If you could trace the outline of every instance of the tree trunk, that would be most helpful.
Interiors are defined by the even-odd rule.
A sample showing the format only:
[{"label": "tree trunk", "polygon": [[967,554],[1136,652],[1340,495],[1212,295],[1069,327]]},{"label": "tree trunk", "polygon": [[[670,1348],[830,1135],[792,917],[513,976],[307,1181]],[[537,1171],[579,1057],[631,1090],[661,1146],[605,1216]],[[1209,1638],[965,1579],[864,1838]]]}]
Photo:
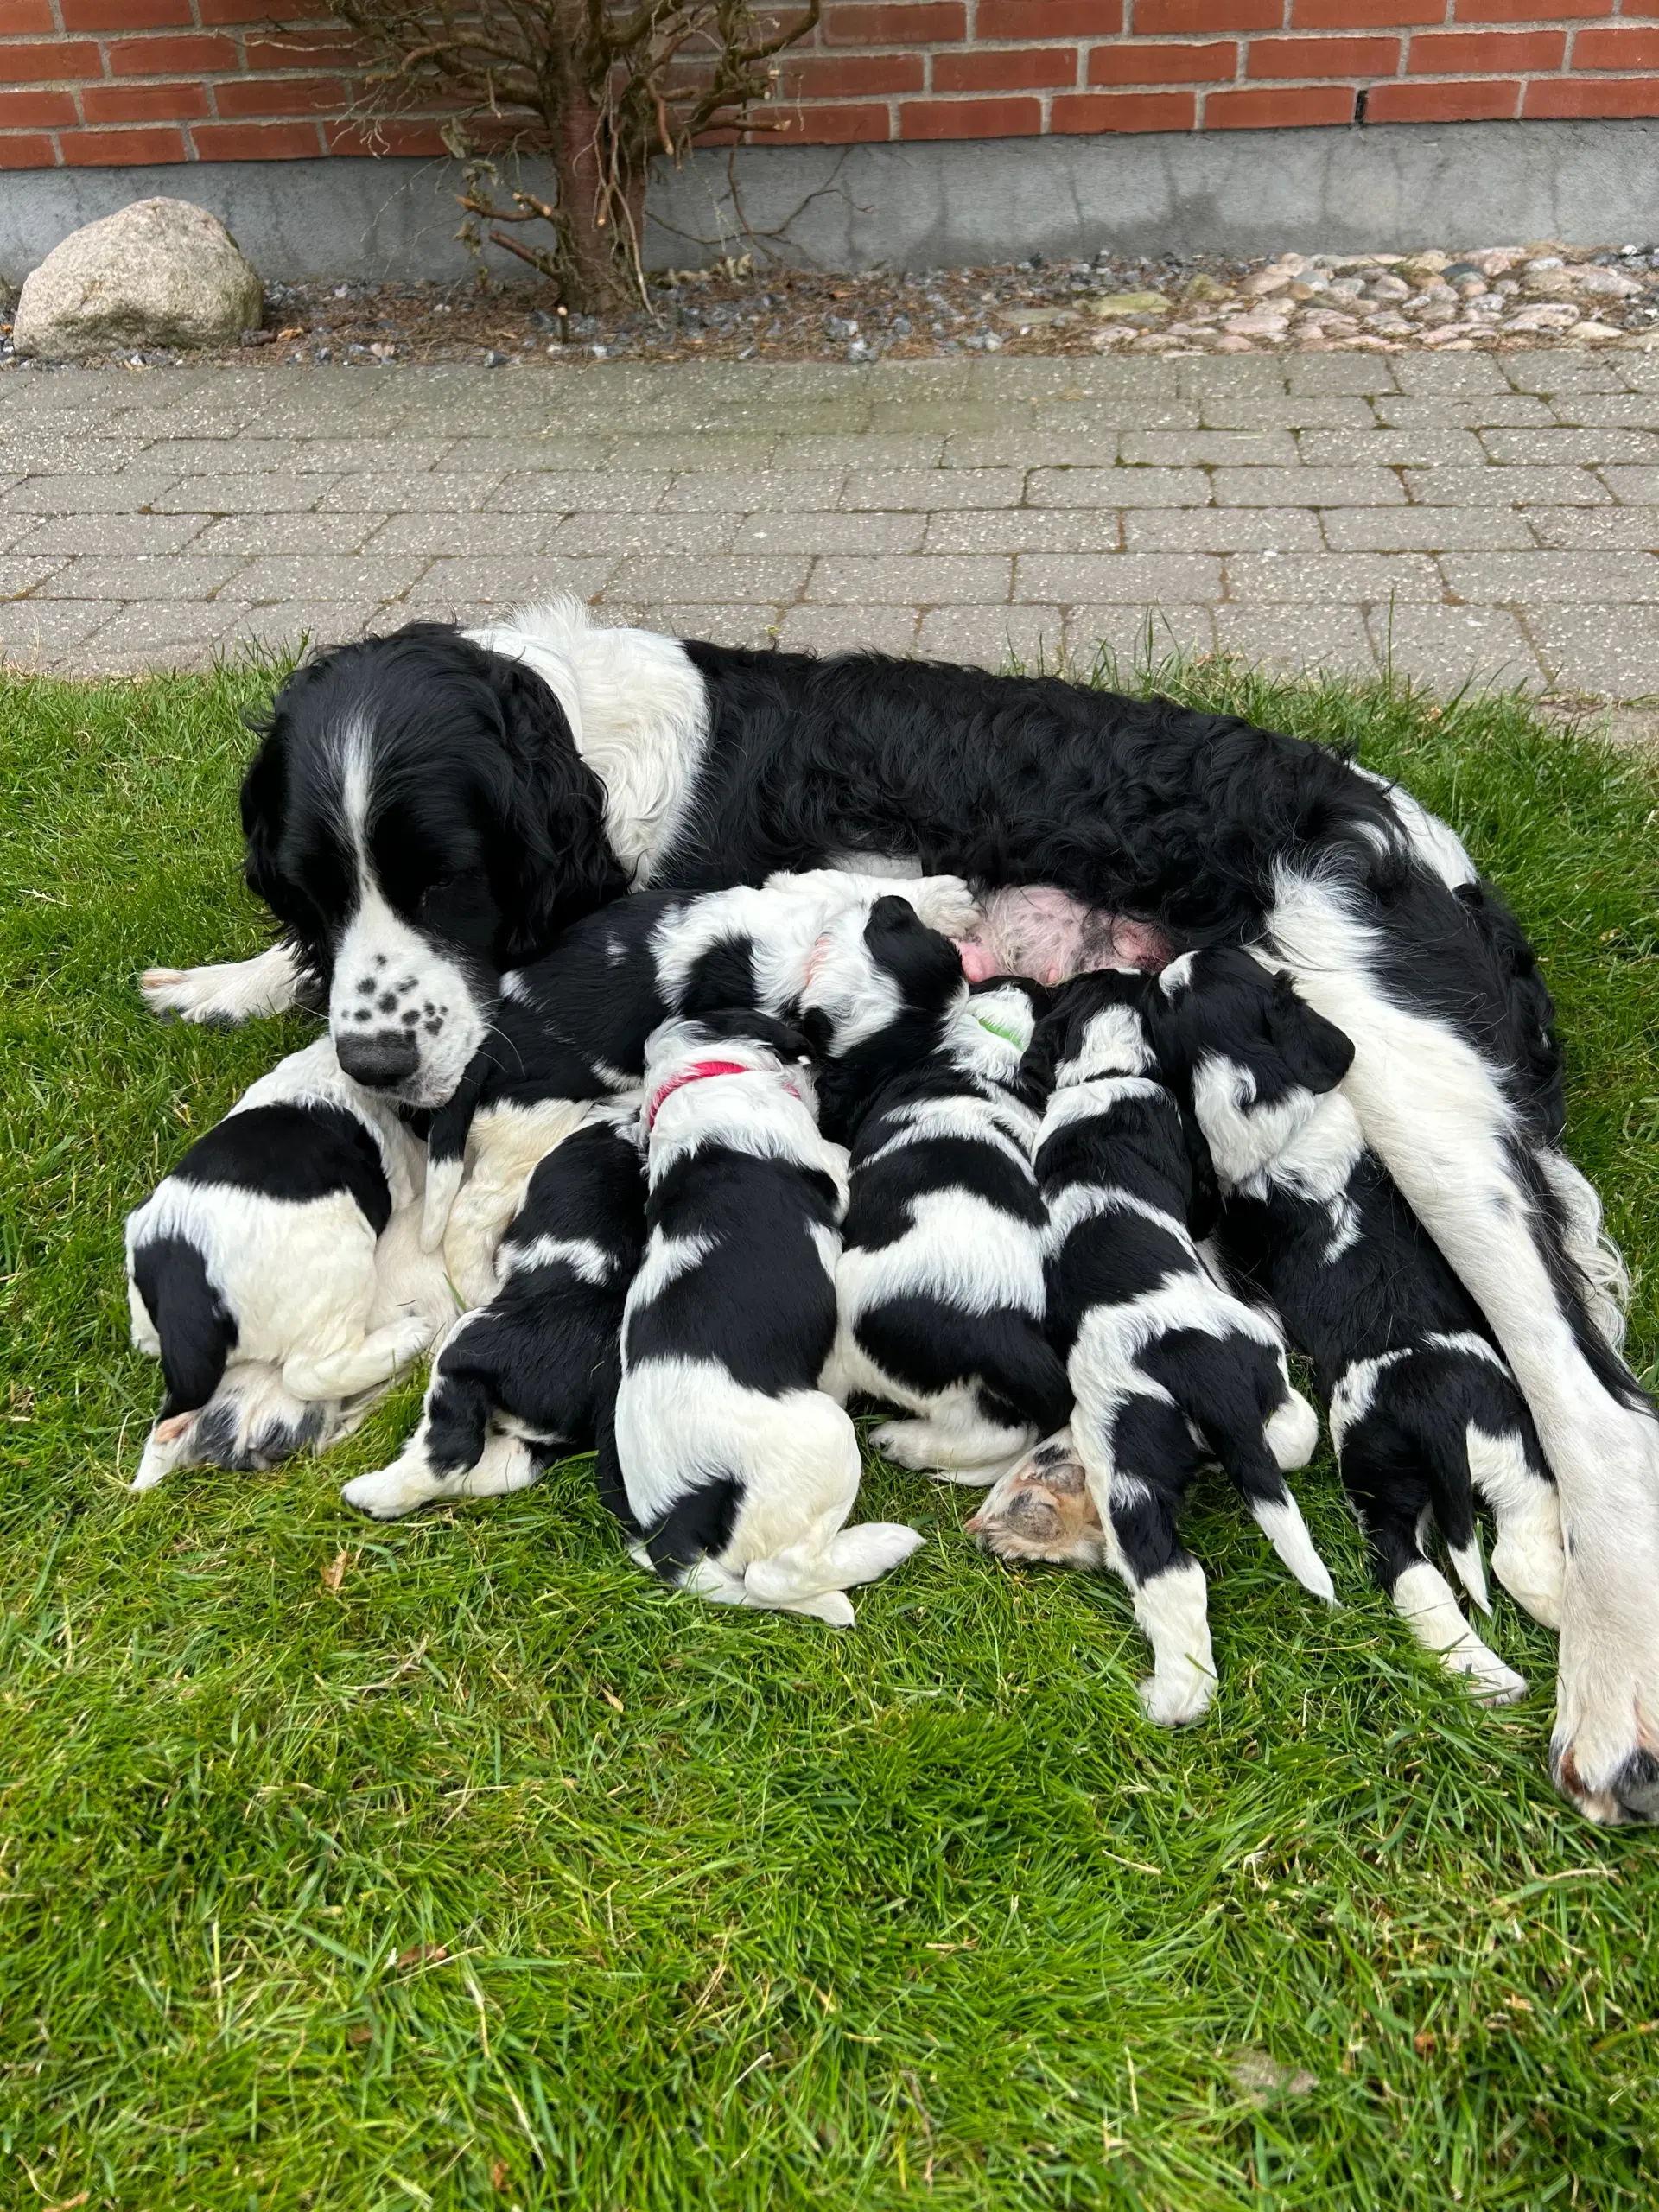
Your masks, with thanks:
[{"label": "tree trunk", "polygon": [[606,190],[606,167],[601,146],[601,112],[597,102],[580,82],[566,80],[553,148],[558,188],[562,255],[567,271],[565,290],[569,304],[576,311],[616,316],[639,302],[627,223],[620,220]]}]

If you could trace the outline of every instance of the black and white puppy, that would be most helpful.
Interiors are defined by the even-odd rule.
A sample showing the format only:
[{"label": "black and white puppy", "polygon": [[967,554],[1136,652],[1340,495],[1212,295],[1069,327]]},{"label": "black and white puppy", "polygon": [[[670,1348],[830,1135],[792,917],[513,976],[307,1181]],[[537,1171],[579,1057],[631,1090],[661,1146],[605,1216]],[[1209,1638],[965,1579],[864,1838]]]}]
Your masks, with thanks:
[{"label": "black and white puppy", "polygon": [[613,1427],[600,1442],[601,1491],[622,1493],[642,1539],[634,1556],[666,1580],[721,1603],[799,1611],[844,1627],[855,1618],[846,1589],[886,1573],[922,1541],[912,1529],[880,1522],[847,1529],[860,1480],[859,1441],[847,1413],[818,1386],[836,1339],[835,1272],[846,1187],[845,1154],[820,1135],[804,1039],[765,1014],[738,1012],[669,1021],[653,1034],[645,1056],[649,1186],[645,1256],[626,1300]]},{"label": "black and white puppy", "polygon": [[506,1232],[497,1262],[501,1285],[490,1302],[457,1324],[435,1364],[419,1426],[397,1460],[346,1484],[344,1501],[378,1518],[391,1519],[435,1500],[504,1494],[530,1485],[559,1459],[591,1448],[616,1382],[616,1358],[625,1300],[641,1258],[645,1236],[645,1182],[637,1101],[590,1106],[585,1123],[544,1157],[531,1175],[524,1205]]},{"label": "black and white puppy", "polygon": [[849,1196],[836,1280],[839,1319],[836,1357],[823,1386],[842,1400],[861,1394],[905,1408],[912,1418],[884,1423],[870,1440],[889,1459],[969,1483],[989,1484],[1033,1441],[1060,1426],[1071,1408],[1071,1386],[1045,1332],[1044,1209],[1032,1167],[1039,1118],[1020,1091],[1021,1065],[1036,1019],[1035,988],[1016,982],[968,991],[955,945],[924,925],[902,897],[839,918],[819,943],[801,1002],[805,1027],[827,1032],[822,1090],[838,1091],[842,1134],[850,1141]]},{"label": "black and white puppy", "polygon": [[[505,976],[492,1030],[449,1103],[432,1117],[423,1236],[429,1249],[442,1243],[452,1277],[465,1297],[479,1301],[489,1295],[491,1259],[503,1228],[518,1208],[533,1165],[581,1119],[581,1102],[616,1093],[641,1081],[646,1039],[669,1016],[745,1007],[782,1017],[795,1008],[818,939],[838,915],[862,916],[890,888],[887,880],[825,869],[703,895],[643,892],[571,925],[548,956]],[[906,881],[901,893],[938,928],[967,928],[977,912],[976,900],[959,878],[938,877]]]},{"label": "black and white puppy", "polygon": [[454,1315],[441,1268],[421,1254],[416,1236],[423,1151],[387,1102],[364,1092],[340,1071],[331,1042],[323,1037],[256,1082],[222,1122],[195,1143],[125,1224],[133,1344],[162,1362],[167,1393],[132,1487],[148,1489],[177,1466],[209,1461],[239,1466],[265,1466],[341,1432],[348,1402],[382,1387],[432,1344]]},{"label": "black and white puppy", "polygon": [[1230,1275],[1275,1310],[1293,1343],[1313,1358],[1345,1485],[1370,1540],[1377,1577],[1421,1642],[1491,1702],[1521,1696],[1527,1685],[1471,1630],[1422,1541],[1430,1522],[1437,1522],[1463,1584],[1481,1610],[1490,1611],[1474,1519],[1474,1490],[1488,1497],[1498,1521],[1493,1570],[1534,1616],[1554,1626],[1560,1611],[1561,1544],[1558,1500],[1524,1402],[1479,1313],[1364,1140],[1351,1103],[1339,1090],[1294,1102],[1277,1051],[1256,1086],[1279,1101],[1262,1112],[1290,1133],[1274,1150],[1242,1143],[1237,1092],[1252,1088],[1259,1043],[1284,1015],[1281,980],[1238,953],[1187,955],[1165,973],[1181,1026],[1227,1041],[1231,1077],[1212,1065],[1198,1080],[1197,1116],[1218,1164],[1244,1160],[1243,1174],[1225,1174],[1217,1242]]},{"label": "black and white puppy", "polygon": [[[1154,1649],[1154,1675],[1140,1689],[1148,1718],[1170,1726],[1195,1719],[1207,1708],[1216,1685],[1203,1569],[1179,1542],[1176,1519],[1193,1474],[1211,1459],[1223,1465],[1275,1551],[1306,1588],[1330,1601],[1334,1591],[1283,1476],[1308,1461],[1318,1437],[1317,1416],[1288,1382],[1282,1341],[1269,1321],[1224,1289],[1202,1261],[1195,1242],[1213,1208],[1200,1141],[1172,1092],[1159,1077],[1149,1019],[1159,985],[1139,975],[1102,972],[1068,985],[1043,1025],[1036,1058],[1052,1062],[1054,1087],[1045,1111],[1035,1165],[1048,1213],[1048,1317],[1051,1337],[1065,1355],[1075,1404],[1070,1434],[1099,1516],[1105,1559],[1130,1588],[1136,1618]],[[1002,1498],[995,1489],[970,1529],[1004,1556],[1030,1555],[1001,1522]],[[1015,1468],[1004,1481],[1017,1489],[1026,1474]]]}]

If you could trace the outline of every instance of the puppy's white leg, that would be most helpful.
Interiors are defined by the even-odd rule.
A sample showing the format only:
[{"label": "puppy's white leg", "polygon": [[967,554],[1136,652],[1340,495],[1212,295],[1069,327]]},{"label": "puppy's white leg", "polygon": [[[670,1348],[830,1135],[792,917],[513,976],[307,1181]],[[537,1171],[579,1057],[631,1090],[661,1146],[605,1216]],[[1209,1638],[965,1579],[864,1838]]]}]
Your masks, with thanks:
[{"label": "puppy's white leg", "polygon": [[465,1160],[457,1156],[429,1162],[423,1198],[423,1216],[420,1240],[423,1250],[434,1254],[442,1251],[454,1202],[461,1187],[465,1173]]},{"label": "puppy's white leg", "polygon": [[966,1484],[993,1484],[1024,1455],[1035,1440],[1033,1427],[1007,1428],[984,1420],[968,1402],[938,1407],[931,1417],[887,1421],[870,1433],[872,1447],[894,1464]]},{"label": "puppy's white leg", "polygon": [[592,1103],[549,1099],[529,1108],[505,1105],[482,1109],[475,1118],[467,1145],[471,1172],[454,1200],[443,1238],[444,1258],[451,1281],[467,1307],[487,1304],[498,1288],[495,1260],[505,1231],[522,1208],[533,1173],[543,1157],[584,1124],[594,1110]]},{"label": "puppy's white leg", "polygon": [[1291,1387],[1286,1375],[1286,1398],[1268,1420],[1264,1433],[1268,1446],[1281,1472],[1303,1469],[1313,1455],[1319,1439],[1319,1415],[1306,1399]]},{"label": "puppy's white leg", "polygon": [[178,1466],[189,1463],[199,1409],[168,1417],[154,1425],[148,1439],[130,1489],[141,1492],[155,1486]]},{"label": "puppy's white leg", "polygon": [[1469,1466],[1474,1486],[1493,1510],[1497,1529],[1491,1564],[1499,1581],[1534,1618],[1550,1628],[1560,1627],[1564,1577],[1560,1502],[1556,1488],[1531,1466],[1519,1436],[1488,1434],[1471,1423],[1466,1433]]},{"label": "puppy's white leg", "polygon": [[1154,1674],[1139,1685],[1139,1697],[1148,1719],[1160,1726],[1184,1726],[1199,1719],[1208,1708],[1215,1692],[1217,1675],[1207,1615],[1207,1587],[1203,1568],[1192,1558],[1131,1588],[1135,1616],[1154,1651]]},{"label": "puppy's white leg", "polygon": [[1467,1624],[1448,1583],[1433,1565],[1424,1562],[1406,1568],[1396,1580],[1392,1597],[1401,1614],[1424,1648],[1438,1655],[1448,1670],[1470,1676],[1471,1694],[1482,1703],[1509,1704],[1527,1694],[1527,1681],[1497,1657]]},{"label": "puppy's white leg", "polygon": [[394,1519],[439,1501],[505,1495],[532,1485],[541,1477],[527,1443],[508,1434],[492,1435],[479,1462],[468,1468],[442,1472],[433,1467],[425,1452],[424,1422],[397,1459],[381,1469],[353,1478],[342,1488],[342,1502],[379,1519]]},{"label": "puppy's white leg", "polygon": [[154,1013],[200,1024],[232,1026],[283,1011],[295,1004],[304,967],[294,945],[283,940],[249,960],[181,969],[156,966],[145,971],[140,980],[140,991]]},{"label": "puppy's white leg", "polygon": [[424,1352],[432,1340],[430,1319],[417,1315],[407,1317],[364,1336],[358,1343],[325,1354],[294,1354],[283,1363],[283,1387],[299,1396],[315,1399],[346,1398],[388,1382]]}]

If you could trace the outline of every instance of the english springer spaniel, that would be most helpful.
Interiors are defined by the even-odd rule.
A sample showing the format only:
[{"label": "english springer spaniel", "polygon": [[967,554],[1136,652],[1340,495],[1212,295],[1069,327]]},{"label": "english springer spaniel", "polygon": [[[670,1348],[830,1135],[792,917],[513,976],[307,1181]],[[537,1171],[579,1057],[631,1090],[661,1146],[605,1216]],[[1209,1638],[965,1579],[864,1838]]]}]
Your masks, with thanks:
[{"label": "english springer spaniel", "polygon": [[260,1469],[340,1434],[372,1395],[430,1346],[454,1315],[440,1267],[423,1259],[415,1234],[422,1170],[421,1148],[383,1097],[363,1091],[340,1071],[331,1041],[322,1037],[255,1082],[223,1121],[194,1144],[125,1224],[133,1344],[162,1363],[167,1394],[132,1487],[148,1489],[177,1466],[201,1463]]},{"label": "english springer spaniel", "polygon": [[850,1143],[849,1192],[836,1281],[839,1321],[835,1359],[823,1386],[842,1400],[862,1394],[906,1408],[911,1417],[877,1427],[869,1440],[889,1459],[968,1483],[989,1484],[1033,1441],[1063,1424],[1071,1408],[1071,1387],[1045,1332],[1044,1211],[1033,1166],[1038,1117],[1020,1091],[1021,1063],[1034,1026],[1033,987],[1016,982],[968,992],[955,946],[924,925],[904,898],[890,897],[834,925],[817,946],[800,1003],[806,1030],[824,1039],[821,1094],[838,1101],[831,1132]]},{"label": "english springer spaniel", "polygon": [[542,1159],[531,1177],[524,1205],[506,1233],[495,1264],[501,1283],[492,1300],[456,1325],[435,1363],[419,1426],[394,1463],[346,1484],[344,1502],[378,1518],[394,1518],[435,1500],[506,1494],[536,1482],[557,1459],[592,1448],[615,1385],[615,1360],[624,1304],[643,1251],[645,1190],[637,1101],[591,1106],[585,1123]]},{"label": "english springer spaniel", "polygon": [[861,654],[820,659],[604,629],[569,601],[470,634],[426,625],[321,657],[283,687],[243,792],[250,881],[284,926],[281,941],[250,963],[147,977],[151,1003],[195,1020],[238,1020],[290,1003],[305,983],[325,995],[346,1065],[417,1104],[443,1101],[483,1039],[499,973],[546,951],[561,925],[630,886],[715,888],[857,855],[857,865],[957,874],[986,888],[1051,886],[1090,907],[1155,926],[1173,948],[1255,943],[1291,971],[1302,995],[1355,1040],[1347,1092],[1367,1139],[1481,1308],[1514,1370],[1560,1487],[1567,1545],[1554,1775],[1592,1819],[1659,1819],[1659,1421],[1620,1354],[1597,1198],[1560,1150],[1564,1102],[1550,1000],[1520,928],[1444,823],[1328,750],[1220,716],[1065,683]]},{"label": "english springer spaniel", "polygon": [[[1212,1458],[1223,1465],[1275,1551],[1304,1587],[1329,1601],[1334,1591],[1283,1476],[1312,1457],[1318,1418],[1289,1382],[1282,1341],[1269,1322],[1224,1289],[1204,1264],[1194,1240],[1208,1231],[1213,1198],[1190,1122],[1160,1078],[1146,1010],[1160,986],[1138,975],[1105,972],[1069,984],[1044,1022],[1037,1053],[1052,1060],[1054,1086],[1044,1113],[1035,1166],[1048,1217],[1048,1329],[1065,1358],[1074,1399],[1070,1437],[1098,1516],[1105,1560],[1123,1578],[1154,1655],[1154,1675],[1140,1687],[1147,1716],[1164,1726],[1190,1723],[1206,1710],[1216,1687],[1204,1570],[1178,1540],[1176,1519],[1193,1474]],[[1003,1499],[995,1488],[970,1529],[1002,1555],[1019,1555],[1002,1520]],[[1017,1488],[1027,1477],[1018,1468],[1005,1479]]]},{"label": "english springer spaniel", "polygon": [[818,1385],[835,1344],[838,1222],[846,1195],[844,1154],[819,1134],[804,1039],[765,1014],[738,1011],[670,1021],[654,1033],[646,1055],[645,1105],[650,1190],[645,1259],[626,1298],[613,1423],[600,1437],[601,1490],[622,1496],[642,1538],[635,1555],[666,1580],[720,1603],[805,1612],[839,1627],[855,1621],[846,1589],[886,1573],[923,1541],[912,1529],[877,1522],[846,1529],[861,1478],[858,1439],[848,1414]]}]

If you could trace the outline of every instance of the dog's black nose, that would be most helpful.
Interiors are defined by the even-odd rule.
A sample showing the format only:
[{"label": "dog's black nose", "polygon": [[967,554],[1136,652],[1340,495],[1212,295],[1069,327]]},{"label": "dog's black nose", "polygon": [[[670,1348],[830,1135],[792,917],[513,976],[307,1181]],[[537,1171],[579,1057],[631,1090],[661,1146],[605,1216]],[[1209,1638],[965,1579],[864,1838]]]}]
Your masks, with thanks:
[{"label": "dog's black nose", "polygon": [[372,1089],[391,1089],[415,1073],[418,1062],[418,1048],[413,1037],[401,1032],[384,1031],[372,1034],[349,1033],[337,1039],[336,1049],[341,1069],[356,1082]]}]

